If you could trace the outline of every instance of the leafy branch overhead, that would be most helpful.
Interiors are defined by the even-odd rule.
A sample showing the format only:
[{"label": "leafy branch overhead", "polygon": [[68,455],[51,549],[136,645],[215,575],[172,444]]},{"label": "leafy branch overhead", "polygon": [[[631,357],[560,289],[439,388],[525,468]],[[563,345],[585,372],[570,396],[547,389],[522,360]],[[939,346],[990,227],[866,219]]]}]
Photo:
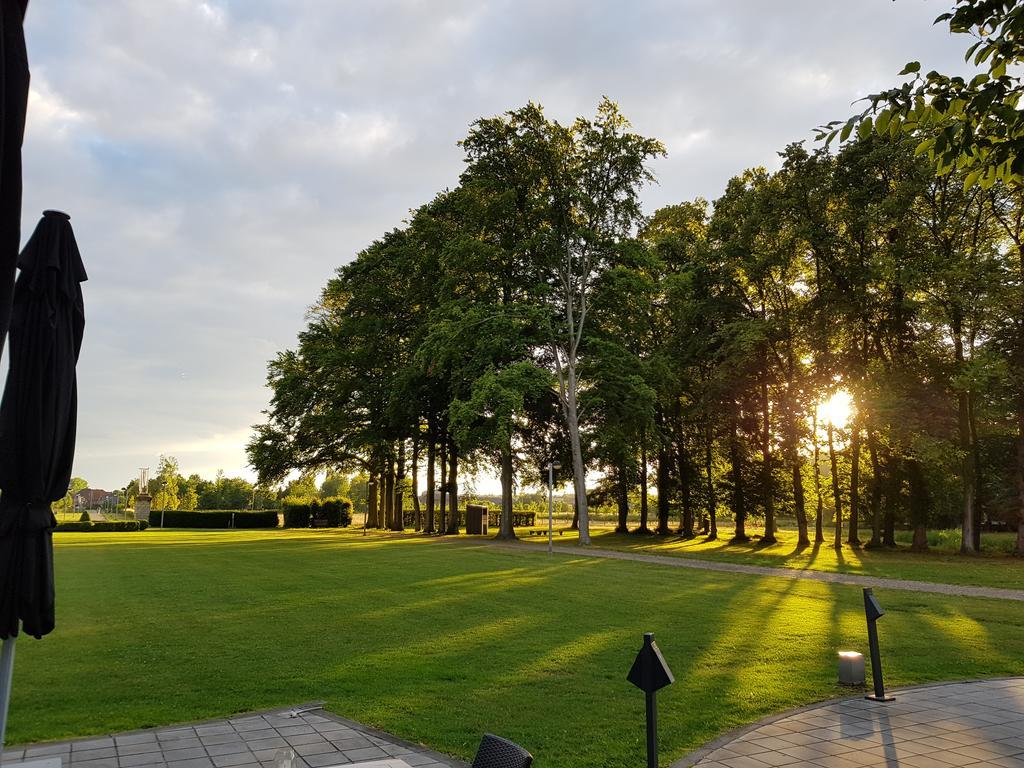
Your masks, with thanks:
[{"label": "leafy branch overhead", "polygon": [[1024,7],[1015,0],[958,0],[953,10],[938,17],[935,24],[947,23],[951,33],[970,35],[974,40],[965,53],[965,60],[981,70],[972,77],[943,74],[933,70],[923,74],[920,62],[909,62],[899,74],[911,78],[901,85],[867,97],[868,107],[845,121],[833,121],[819,128],[818,139],[845,142],[853,135],[863,138],[870,134],[915,137],[917,154],[928,154],[941,174],[964,171],[963,183],[968,187],[977,184],[987,189],[998,181],[1017,184],[1024,182],[1024,116],[1020,101],[1024,89],[1019,72],[1024,55]]}]

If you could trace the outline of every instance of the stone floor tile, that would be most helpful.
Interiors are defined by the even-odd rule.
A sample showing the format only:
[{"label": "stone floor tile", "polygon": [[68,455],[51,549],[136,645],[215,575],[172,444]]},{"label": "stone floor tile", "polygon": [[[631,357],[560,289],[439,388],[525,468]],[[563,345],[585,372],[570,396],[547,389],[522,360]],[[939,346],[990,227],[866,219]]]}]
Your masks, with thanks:
[{"label": "stone floor tile", "polygon": [[343,754],[353,762],[366,761],[377,759],[386,759],[388,754],[378,747],[367,747],[365,748],[345,751]]},{"label": "stone floor tile", "polygon": [[206,750],[200,746],[192,747],[180,749],[163,750],[164,762],[178,761],[207,756]]},{"label": "stone floor tile", "polygon": [[78,750],[74,744],[71,754],[71,761],[75,763],[89,761],[98,759],[117,758],[117,751],[111,742],[111,746],[93,749]]},{"label": "stone floor tile", "polygon": [[310,733],[291,735],[281,734],[290,745],[295,746],[306,744],[326,744],[327,740],[320,734],[312,732]]},{"label": "stone floor tile", "polygon": [[350,762],[344,754],[336,752],[334,753],[327,753],[316,755],[311,755],[302,757],[311,768],[323,768],[328,766],[343,765]]},{"label": "stone floor tile", "polygon": [[161,749],[165,751],[198,747],[204,746],[198,737],[185,737],[161,741],[159,744]]},{"label": "stone floor tile", "polygon": [[72,762],[72,766],[75,768],[119,768],[117,757],[112,757],[80,762]]},{"label": "stone floor tile", "polygon": [[120,756],[117,758],[119,768],[138,768],[139,766],[164,765],[163,757],[161,752],[149,752],[138,754]]},{"label": "stone floor tile", "polygon": [[290,736],[310,734],[315,734],[314,726],[303,724],[300,725],[291,725],[277,728],[279,735],[287,737]]},{"label": "stone floor tile", "polygon": [[71,750],[71,743],[63,743],[59,744],[47,744],[25,748],[25,758],[31,758],[62,755],[70,754]]},{"label": "stone floor tile", "polygon": [[252,752],[246,749],[244,752],[211,756],[211,760],[216,768],[228,768],[241,765],[248,763],[255,762],[255,758]]},{"label": "stone floor tile", "polygon": [[146,742],[126,744],[118,744],[116,748],[117,754],[120,757],[131,755],[153,752],[161,752],[161,744],[155,741],[152,742]]},{"label": "stone floor tile", "polygon": [[338,751],[334,746],[327,742],[320,744],[316,743],[310,744],[304,744],[293,747],[297,754],[304,757],[312,755],[331,753],[337,753]]},{"label": "stone floor tile", "polygon": [[156,742],[157,740],[155,732],[145,732],[141,733],[137,733],[115,736],[114,739],[117,746]]},{"label": "stone floor tile", "polygon": [[112,737],[95,739],[89,739],[73,742],[71,746],[72,752],[81,751],[87,751],[102,748],[112,748],[115,744]]},{"label": "stone floor tile", "polygon": [[230,733],[225,733],[210,735],[203,735],[198,738],[203,746],[207,746],[230,743],[239,743],[243,742],[243,737],[232,730]]}]

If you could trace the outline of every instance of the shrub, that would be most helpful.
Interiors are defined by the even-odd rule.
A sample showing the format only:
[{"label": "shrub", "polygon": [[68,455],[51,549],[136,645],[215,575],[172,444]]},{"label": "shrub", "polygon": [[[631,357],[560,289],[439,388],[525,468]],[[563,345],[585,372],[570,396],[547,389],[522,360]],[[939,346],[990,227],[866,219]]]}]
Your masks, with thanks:
[{"label": "shrub", "polygon": [[163,528],[193,528],[216,529],[243,528],[273,528],[278,526],[278,514],[273,511],[204,510],[200,511],[167,510],[163,512],[154,512],[151,516],[152,525],[161,526],[161,513],[163,517]]},{"label": "shrub", "polygon": [[146,530],[149,526],[146,521],[123,521],[107,521],[71,522],[59,523],[56,527],[55,532],[122,532]]},{"label": "shrub", "polygon": [[199,511],[165,510],[150,513],[153,526],[168,528],[205,528],[226,529],[231,527],[231,511]]},{"label": "shrub", "polygon": [[331,498],[323,501],[320,507],[329,527],[347,527],[351,524],[352,518],[352,503],[349,499],[341,498]]},{"label": "shrub", "polygon": [[278,513],[273,510],[260,510],[262,511],[240,512],[235,512],[234,517],[234,527],[239,529],[260,528],[276,528],[279,522]]},{"label": "shrub", "polygon": [[311,509],[308,503],[285,502],[283,506],[284,524],[285,528],[306,528],[310,527],[311,519]]}]

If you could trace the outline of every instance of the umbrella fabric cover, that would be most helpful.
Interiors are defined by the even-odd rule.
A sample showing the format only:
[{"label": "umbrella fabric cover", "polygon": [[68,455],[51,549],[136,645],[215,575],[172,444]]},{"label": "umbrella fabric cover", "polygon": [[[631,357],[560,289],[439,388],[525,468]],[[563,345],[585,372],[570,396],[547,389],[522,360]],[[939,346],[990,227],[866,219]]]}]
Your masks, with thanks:
[{"label": "umbrella fabric cover", "polygon": [[11,315],[13,291],[20,236],[22,189],[22,170],[21,153],[25,127],[29,82],[29,74],[23,25],[23,20],[28,0],[3,0],[0,4],[0,353],[2,353]]},{"label": "umbrella fabric cover", "polygon": [[38,638],[54,629],[54,596],[52,554],[52,531],[56,523],[49,504],[65,496],[69,485],[75,445],[77,408],[76,366],[84,331],[84,307],[80,283],[87,278],[67,214],[47,210],[20,256],[9,340],[10,365],[0,410],[0,639],[18,635],[20,619],[24,632]]}]

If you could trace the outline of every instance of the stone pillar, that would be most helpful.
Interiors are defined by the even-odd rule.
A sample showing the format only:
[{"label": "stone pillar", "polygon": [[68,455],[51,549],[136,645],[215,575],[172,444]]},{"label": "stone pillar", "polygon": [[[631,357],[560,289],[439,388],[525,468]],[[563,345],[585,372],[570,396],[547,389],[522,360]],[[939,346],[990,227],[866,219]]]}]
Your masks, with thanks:
[{"label": "stone pillar", "polygon": [[141,521],[149,521],[151,508],[151,501],[152,497],[147,493],[137,495],[135,506],[135,519]]}]

